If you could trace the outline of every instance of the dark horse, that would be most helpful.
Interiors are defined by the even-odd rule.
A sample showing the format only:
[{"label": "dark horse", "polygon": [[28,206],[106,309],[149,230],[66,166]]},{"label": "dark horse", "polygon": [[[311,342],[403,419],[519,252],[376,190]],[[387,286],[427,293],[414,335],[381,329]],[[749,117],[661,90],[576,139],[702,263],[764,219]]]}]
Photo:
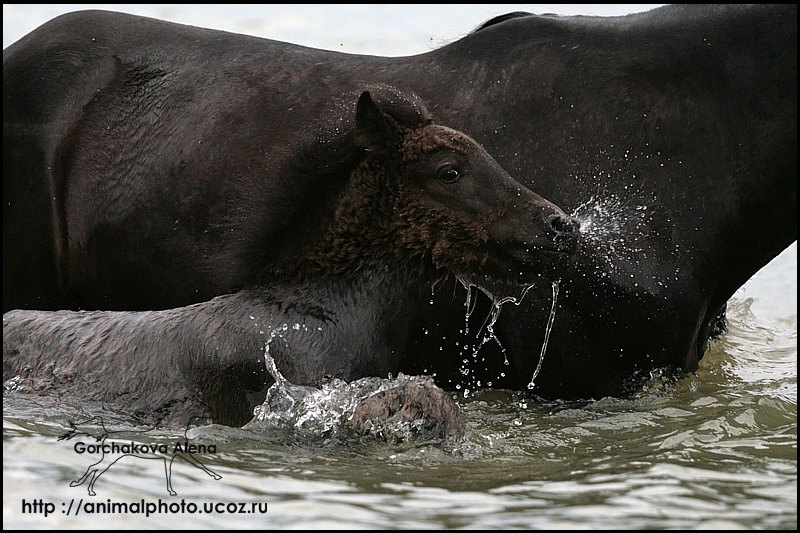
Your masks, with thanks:
[{"label": "dark horse", "polygon": [[[266,343],[279,371],[293,384],[316,385],[330,376],[347,380],[395,372],[408,339],[419,286],[451,274],[481,285],[518,290],[543,274],[559,274],[579,245],[577,226],[554,205],[514,181],[476,142],[458,131],[433,123],[421,100],[388,87],[379,87],[379,105],[364,91],[353,111],[355,97],[332,107],[345,119],[304,146],[296,147],[295,157],[276,174],[232,204],[247,215],[257,211],[258,219],[243,227],[235,214],[217,231],[234,237],[225,243],[230,261],[259,266],[259,278],[247,288],[197,304],[159,311],[9,311],[3,317],[4,381],[17,377],[17,386],[121,405],[135,414],[166,416],[166,424],[201,412],[218,423],[240,425],[249,421],[271,383],[264,361]],[[314,198],[313,204],[284,203],[285,194]],[[129,194],[127,202],[144,201]]]},{"label": "dark horse", "polygon": [[[494,19],[460,40],[425,54],[393,58],[343,54],[121,14],[93,11],[67,14],[46,24],[4,50],[4,308],[160,309],[197,302],[247,286],[259,275],[258,264],[229,253],[231,243],[260,231],[264,254],[284,254],[297,235],[283,231],[283,215],[314,208],[317,196],[284,182],[265,189],[266,176],[273,176],[332,99],[367,83],[388,83],[420,94],[440,120],[472,135],[524,184],[582,219],[586,238],[573,267],[562,273],[554,327],[535,392],[546,397],[596,397],[624,392],[627,379],[664,366],[690,371],[696,368],[716,319],[735,290],[797,238],[797,10],[796,6],[676,5],[624,17],[566,17],[514,14]],[[430,306],[431,288],[422,286],[403,357],[374,361],[373,374],[391,368],[437,371],[443,381],[460,366],[465,342],[463,296],[443,287]],[[494,329],[510,356],[504,386],[524,387],[536,367],[550,309],[548,286],[535,289],[520,306],[503,311]],[[279,215],[265,218],[240,197],[266,194]],[[489,368],[482,380],[497,378],[497,370]]]}]

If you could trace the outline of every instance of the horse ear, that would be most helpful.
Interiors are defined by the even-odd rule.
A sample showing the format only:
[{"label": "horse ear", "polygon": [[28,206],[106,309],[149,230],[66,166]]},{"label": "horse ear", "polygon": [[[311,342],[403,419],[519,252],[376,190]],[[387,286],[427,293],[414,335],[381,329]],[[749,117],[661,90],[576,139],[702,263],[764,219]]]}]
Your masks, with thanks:
[{"label": "horse ear", "polygon": [[358,146],[369,149],[376,149],[389,145],[395,141],[398,133],[395,121],[383,112],[373,100],[368,90],[364,91],[357,102],[356,117],[356,134],[355,141]]}]

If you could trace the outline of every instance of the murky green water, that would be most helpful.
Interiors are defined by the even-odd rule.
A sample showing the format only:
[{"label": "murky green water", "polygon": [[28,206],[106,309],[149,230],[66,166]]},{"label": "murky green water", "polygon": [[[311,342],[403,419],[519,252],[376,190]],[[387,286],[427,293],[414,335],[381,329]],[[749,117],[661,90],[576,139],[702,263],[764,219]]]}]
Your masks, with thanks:
[{"label": "murky green water", "polygon": [[[76,453],[75,439],[58,441],[69,421],[83,417],[76,407],[28,397],[4,396],[3,411],[3,528],[260,528],[265,527],[298,528],[700,528],[795,529],[797,524],[797,255],[795,244],[739,292],[729,307],[730,331],[705,357],[698,372],[673,383],[655,378],[647,389],[631,399],[604,399],[588,404],[534,404],[515,392],[489,391],[459,402],[467,421],[467,442],[452,450],[371,442],[344,445],[278,431],[268,433],[220,427],[205,428],[191,432],[192,442],[214,444],[215,451],[195,454],[206,466],[223,477],[218,481],[179,459],[174,465],[172,481],[177,496],[168,496],[162,463],[126,457],[96,481],[94,498],[82,487],[69,487],[99,456]],[[276,34],[273,26],[342,40],[352,52],[388,53],[392,50],[370,48],[370,43],[391,41],[384,35],[368,36],[366,44],[340,35],[328,23],[322,33],[311,16],[265,16],[266,7],[247,6],[236,10],[234,29],[321,46],[325,44]],[[350,13],[345,6],[333,7],[333,18],[350,18],[365,27],[384,28],[387,14],[395,24],[417,27],[424,22],[407,9],[375,11],[373,25],[363,10]],[[469,21],[457,30],[464,33],[490,14],[477,8],[445,6],[452,16],[440,18],[435,34],[442,39],[454,37],[453,21]],[[44,7],[4,6],[4,34],[20,30],[5,23],[13,14],[21,24],[37,16],[43,17],[25,31],[54,15]],[[208,17],[190,22],[216,28],[217,13],[168,4],[150,15],[177,19],[191,11]],[[172,445],[184,437],[176,432],[152,431],[138,438],[140,442]],[[442,43],[426,40],[414,50],[402,38],[393,50],[419,51]],[[496,13],[518,9],[558,11],[554,6],[497,6]],[[128,505],[127,510],[107,513],[101,506]],[[146,505],[164,511],[145,516]],[[103,412],[106,421],[113,422],[114,413]],[[266,514],[257,507],[267,503]]]}]

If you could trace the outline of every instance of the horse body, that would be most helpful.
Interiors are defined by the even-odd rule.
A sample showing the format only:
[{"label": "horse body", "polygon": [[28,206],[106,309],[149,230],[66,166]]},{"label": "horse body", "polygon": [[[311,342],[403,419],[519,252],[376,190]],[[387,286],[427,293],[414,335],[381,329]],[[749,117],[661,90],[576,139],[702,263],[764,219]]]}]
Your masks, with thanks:
[{"label": "horse body", "polygon": [[[247,263],[231,261],[219,220],[228,220],[238,199],[257,192],[290,206],[313,207],[287,183],[263,181],[288,158],[331,100],[366,83],[386,83],[420,94],[438,119],[470,134],[524,184],[583,220],[586,238],[572,270],[557,273],[562,287],[545,363],[535,392],[548,397],[586,397],[620,393],[627,377],[667,365],[693,371],[704,349],[711,322],[734,291],[796,238],[796,6],[671,6],[627,17],[516,17],[489,25],[441,49],[411,57],[385,58],[344,54],[111,13],[87,12],[61,16],[4,50],[4,197],[13,201],[4,207],[4,307],[162,308],[195,302],[238,288],[258,274]],[[403,365],[446,374],[456,369],[463,355],[448,343],[463,334],[464,305],[441,289],[430,306],[430,289],[423,287]],[[543,285],[524,304],[502,313],[495,328],[510,357],[509,384],[520,387],[531,378],[550,309]],[[132,180],[149,180],[142,202],[129,202]],[[89,191],[82,175],[98,176]]]}]

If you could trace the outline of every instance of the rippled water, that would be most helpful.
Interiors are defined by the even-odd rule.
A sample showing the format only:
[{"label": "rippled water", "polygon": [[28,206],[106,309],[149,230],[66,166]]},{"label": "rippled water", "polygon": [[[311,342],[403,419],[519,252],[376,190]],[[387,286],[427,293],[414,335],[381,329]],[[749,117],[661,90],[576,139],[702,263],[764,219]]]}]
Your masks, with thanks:
[{"label": "rippled water", "polygon": [[[3,527],[99,528],[163,527],[400,528],[480,527],[561,528],[797,528],[797,249],[795,244],[739,291],[729,306],[730,331],[704,356],[699,371],[674,382],[655,375],[646,390],[629,399],[603,399],[590,403],[535,403],[512,391],[487,391],[458,401],[467,421],[466,440],[448,452],[436,446],[383,443],[373,439],[342,443],[326,435],[253,425],[245,430],[214,426],[190,430],[191,442],[212,447],[195,456],[221,477],[219,481],[179,459],[174,465],[172,481],[177,497],[168,496],[161,462],[124,458],[96,482],[97,496],[89,497],[85,486],[69,487],[99,456],[76,453],[75,442],[92,442],[87,436],[58,441],[69,430],[68,421],[99,413],[111,430],[118,414],[93,406],[78,406],[14,395],[3,397]],[[127,512],[103,513],[85,504],[182,505],[224,504],[211,513],[167,512],[148,517],[129,508]],[[136,442],[171,445],[184,439],[181,432],[154,430],[135,435]],[[236,503],[268,503],[268,511],[244,514]],[[463,32],[485,16],[463,17],[470,21]],[[16,13],[13,6],[4,6],[4,19]],[[516,6],[510,9],[543,10],[541,6]],[[128,443],[133,437],[114,434],[114,439]],[[49,517],[42,516],[47,504],[55,505]],[[164,6],[180,14],[190,8]],[[405,14],[408,25],[416,17]]]}]

